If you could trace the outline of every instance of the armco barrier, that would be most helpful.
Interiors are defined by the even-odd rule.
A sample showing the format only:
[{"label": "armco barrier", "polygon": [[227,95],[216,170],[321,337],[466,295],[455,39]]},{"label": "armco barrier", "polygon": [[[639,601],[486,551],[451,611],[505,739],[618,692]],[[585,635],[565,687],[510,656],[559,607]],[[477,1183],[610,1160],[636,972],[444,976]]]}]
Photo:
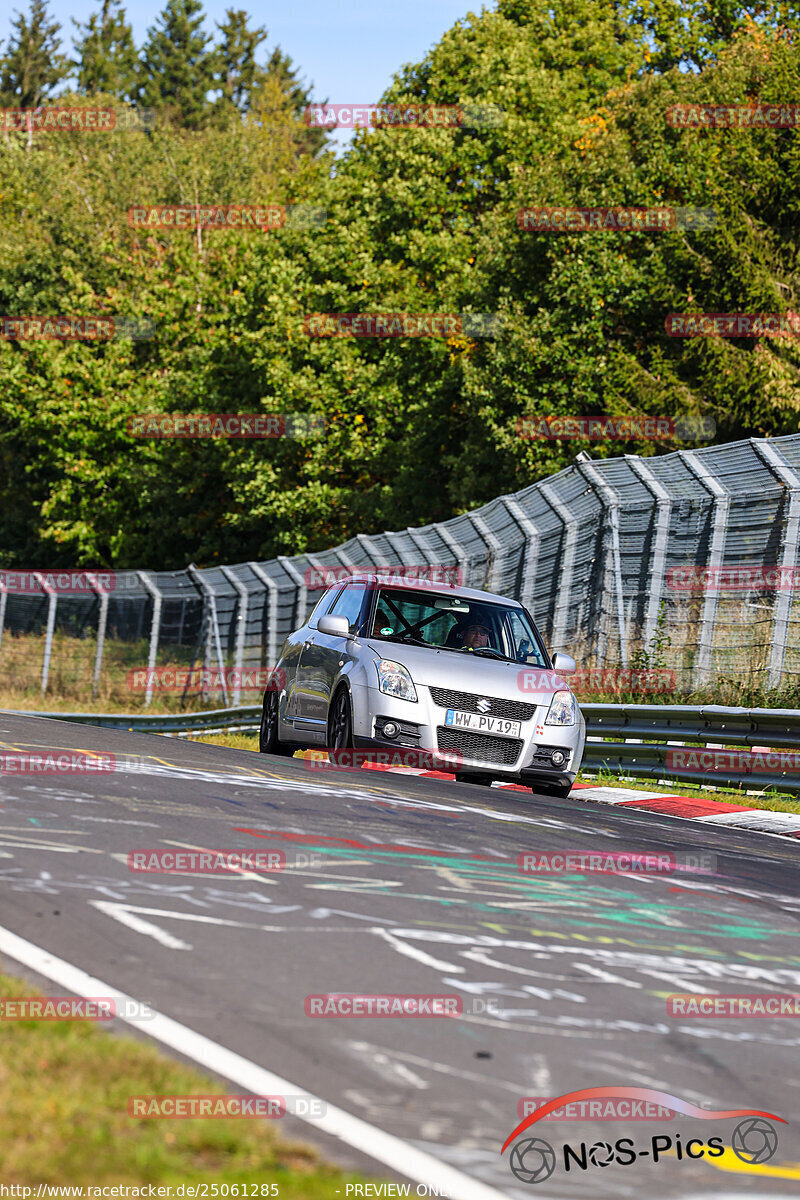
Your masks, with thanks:
[{"label": "armco barrier", "polygon": [[[668,765],[668,752],[682,747],[739,748],[765,748],[792,752],[800,766],[800,710],[751,709],[719,706],[580,704],[587,724],[587,741],[582,767],[589,772],[604,770],[626,777],[723,786],[744,786],[754,789],[775,787],[784,792],[800,793],[800,770],[736,771],[682,769]],[[190,713],[159,715],[38,712],[14,713],[101,726],[106,728],[180,736],[195,732],[257,731],[260,723],[260,705]]]},{"label": "armco barrier", "polygon": [[669,752],[682,747],[739,748],[764,748],[789,751],[800,766],[800,710],[753,709],[717,706],[581,704],[587,725],[587,742],[582,767],[589,771],[606,770],[617,775],[723,786],[743,786],[753,789],[774,787],[784,792],[800,793],[800,771],[797,766],[787,770],[779,768],[767,771],[739,771],[727,769],[687,769],[668,764]]},{"label": "armco barrier", "polygon": [[106,714],[75,712],[35,712],[16,710],[1,710],[12,714],[92,725],[131,732],[156,733],[171,736],[200,732],[207,733],[259,730],[260,725],[261,705],[177,714]]}]

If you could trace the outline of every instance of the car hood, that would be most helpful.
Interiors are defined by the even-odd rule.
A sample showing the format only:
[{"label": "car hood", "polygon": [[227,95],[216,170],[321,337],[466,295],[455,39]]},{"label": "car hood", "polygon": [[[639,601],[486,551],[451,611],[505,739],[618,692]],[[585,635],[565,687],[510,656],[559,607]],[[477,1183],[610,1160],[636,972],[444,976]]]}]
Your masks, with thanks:
[{"label": "car hood", "polygon": [[569,686],[568,682],[552,671],[460,652],[392,643],[369,639],[366,643],[378,658],[390,659],[404,665],[416,684],[483,694],[509,700],[524,701],[539,705],[549,703],[555,691]]}]

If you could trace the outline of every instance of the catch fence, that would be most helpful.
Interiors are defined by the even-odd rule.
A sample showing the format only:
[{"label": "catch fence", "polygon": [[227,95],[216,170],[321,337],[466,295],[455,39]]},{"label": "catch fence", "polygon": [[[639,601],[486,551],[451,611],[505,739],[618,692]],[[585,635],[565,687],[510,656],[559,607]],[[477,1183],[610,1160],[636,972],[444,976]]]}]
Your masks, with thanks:
[{"label": "catch fence", "polygon": [[147,707],[157,694],[235,705],[257,702],[286,635],[303,623],[335,571],[341,578],[359,569],[394,568],[406,578],[429,568],[434,575],[453,571],[463,584],[521,599],[532,613],[551,650],[564,649],[592,668],[656,666],[674,674],[676,690],[687,692],[717,678],[748,675],[769,688],[800,679],[799,547],[800,539],[800,434],[644,457],[590,459],[584,455],[560,473],[449,521],[394,532],[357,536],[332,550],[265,561],[164,572],[143,570],[71,575],[64,586],[62,573],[0,571],[0,696],[48,693],[81,700],[110,699]]}]

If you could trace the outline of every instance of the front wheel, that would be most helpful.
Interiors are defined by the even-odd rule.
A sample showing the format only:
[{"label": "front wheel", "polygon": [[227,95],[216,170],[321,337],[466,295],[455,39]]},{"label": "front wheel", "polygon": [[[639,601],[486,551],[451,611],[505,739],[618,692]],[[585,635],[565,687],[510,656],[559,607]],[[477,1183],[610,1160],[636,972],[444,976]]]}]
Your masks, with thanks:
[{"label": "front wheel", "polygon": [[279,696],[277,691],[271,691],[265,696],[263,704],[259,738],[259,752],[276,755],[293,756],[296,747],[280,741],[278,734],[278,712]]},{"label": "front wheel", "polygon": [[347,690],[343,687],[337,693],[330,708],[328,723],[328,750],[344,750],[352,748],[352,718]]}]

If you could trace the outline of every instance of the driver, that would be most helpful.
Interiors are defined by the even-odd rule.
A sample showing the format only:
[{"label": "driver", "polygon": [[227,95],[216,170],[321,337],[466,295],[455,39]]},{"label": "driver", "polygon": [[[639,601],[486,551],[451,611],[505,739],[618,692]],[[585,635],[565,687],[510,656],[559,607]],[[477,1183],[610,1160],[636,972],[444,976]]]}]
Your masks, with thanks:
[{"label": "driver", "polygon": [[462,640],[462,647],[468,649],[475,649],[489,647],[490,641],[490,629],[481,619],[470,619],[468,623],[463,627]]}]

